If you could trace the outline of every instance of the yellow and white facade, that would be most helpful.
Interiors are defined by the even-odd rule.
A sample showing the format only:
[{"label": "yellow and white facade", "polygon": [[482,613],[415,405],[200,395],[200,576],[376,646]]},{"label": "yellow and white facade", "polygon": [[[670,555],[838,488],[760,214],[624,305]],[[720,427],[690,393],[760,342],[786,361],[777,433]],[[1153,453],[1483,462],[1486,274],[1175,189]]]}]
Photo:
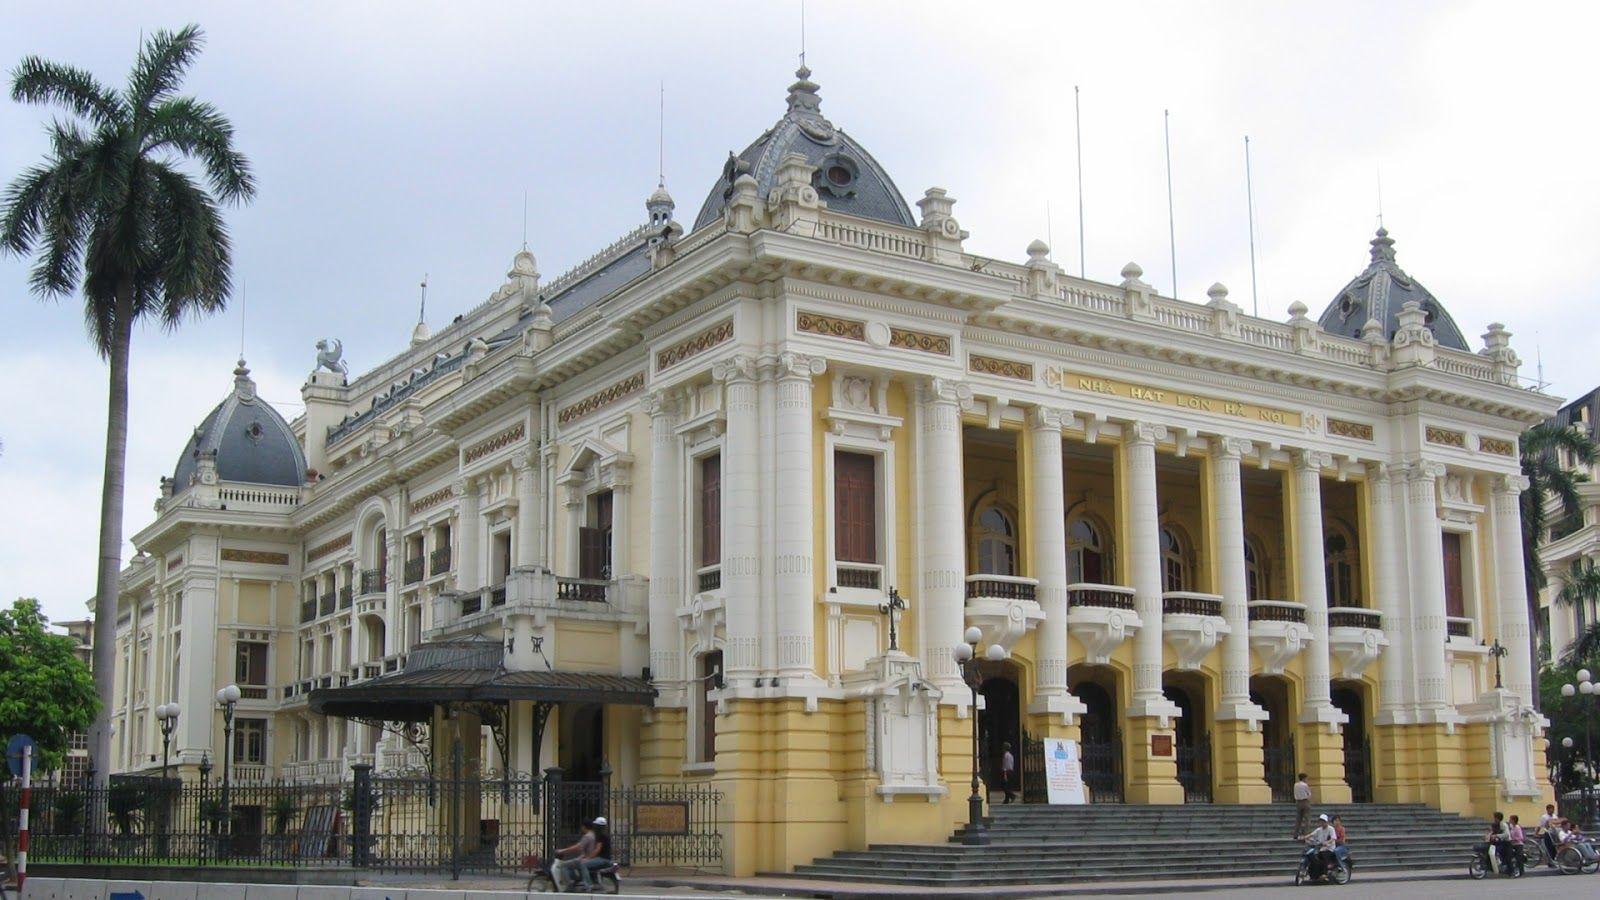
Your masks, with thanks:
[{"label": "yellow and white facade", "polygon": [[[968,625],[1010,655],[985,671],[984,745],[1023,734],[1116,742],[1127,803],[1184,803],[1178,757],[1204,746],[1211,800],[1267,802],[1267,757],[1288,747],[1323,801],[1351,800],[1346,751],[1369,754],[1361,789],[1378,801],[1417,801],[1472,814],[1533,809],[1544,801],[1542,721],[1531,708],[1529,623],[1519,538],[1517,434],[1554,411],[1554,400],[1520,387],[1506,329],[1492,324],[1476,353],[1438,338],[1448,317],[1429,301],[1377,313],[1353,337],[1325,327],[1295,303],[1286,323],[1245,316],[1218,284],[1203,305],[1161,297],[1130,263],[1117,285],[1067,276],[1036,241],[1019,263],[972,254],[945,190],[926,190],[915,218],[874,159],[821,115],[816,87],[802,70],[780,123],[727,166],[693,227],[680,226],[664,189],[649,198],[649,221],[555,282],[542,281],[531,253],[519,252],[504,287],[437,334],[420,325],[409,349],[354,379],[331,357],[305,383],[306,413],[289,425],[304,474],[289,484],[229,480],[226,470],[271,444],[273,427],[242,366],[222,425],[247,436],[198,434],[122,582],[114,771],[149,770],[162,748],[152,709],[171,699],[183,706],[173,758],[188,768],[222,747],[216,688],[240,683],[238,717],[263,723],[237,759],[270,777],[338,776],[352,761],[414,766],[418,752],[392,733],[310,712],[307,694],[395,672],[419,642],[479,635],[505,647],[505,669],[644,676],[657,693],[650,707],[562,705],[537,732],[531,702],[511,701],[506,749],[484,742],[484,766],[593,772],[602,758],[623,782],[705,782],[721,787],[729,871],[778,870],[866,842],[940,841],[964,818],[975,702],[952,657]],[[883,605],[892,587],[907,603],[891,653]],[[1379,234],[1373,266],[1393,263],[1392,241]]]}]

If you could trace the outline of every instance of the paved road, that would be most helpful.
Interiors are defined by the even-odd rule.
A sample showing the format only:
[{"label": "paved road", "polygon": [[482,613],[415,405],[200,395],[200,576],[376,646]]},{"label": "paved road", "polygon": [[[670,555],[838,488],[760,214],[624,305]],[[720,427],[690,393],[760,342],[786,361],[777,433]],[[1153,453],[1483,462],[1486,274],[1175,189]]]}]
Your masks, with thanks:
[{"label": "paved road", "polygon": [[[1315,886],[1333,893],[1309,895],[1320,900],[1335,900],[1339,898],[1380,897],[1385,900],[1411,898],[1434,900],[1482,897],[1563,897],[1600,896],[1600,874],[1590,875],[1561,876],[1552,872],[1533,872],[1521,879],[1494,877],[1474,882],[1463,870],[1460,879],[1377,882],[1373,880],[1363,882],[1359,875],[1344,889],[1325,886]],[[1281,885],[1243,888],[1237,886],[1212,890],[1191,887],[1184,893],[1223,894],[1254,900],[1271,900],[1275,898],[1307,898],[1309,888],[1286,883]],[[1086,898],[1170,897],[1174,894],[1095,894],[1073,893],[1074,900]]]}]

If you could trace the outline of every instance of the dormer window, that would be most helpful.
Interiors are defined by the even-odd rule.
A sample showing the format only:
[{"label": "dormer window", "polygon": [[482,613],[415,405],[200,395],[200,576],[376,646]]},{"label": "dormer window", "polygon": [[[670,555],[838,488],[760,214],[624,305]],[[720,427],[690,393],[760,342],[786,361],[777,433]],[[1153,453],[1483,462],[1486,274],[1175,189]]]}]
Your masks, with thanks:
[{"label": "dormer window", "polygon": [[834,154],[823,160],[817,170],[816,187],[821,191],[838,198],[846,198],[855,195],[854,186],[858,179],[860,172],[858,164],[851,158],[842,154]]}]

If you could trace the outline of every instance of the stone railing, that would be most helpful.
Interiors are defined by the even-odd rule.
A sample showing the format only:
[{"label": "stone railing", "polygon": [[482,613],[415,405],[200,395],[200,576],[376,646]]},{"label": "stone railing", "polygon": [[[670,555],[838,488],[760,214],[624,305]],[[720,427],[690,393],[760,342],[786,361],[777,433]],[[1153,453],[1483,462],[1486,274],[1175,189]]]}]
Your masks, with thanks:
[{"label": "stone railing", "polygon": [[1331,607],[1328,611],[1328,623],[1331,628],[1343,627],[1375,629],[1381,629],[1382,623],[1381,613],[1376,610],[1354,607]]},{"label": "stone railing", "polygon": [[928,243],[925,234],[917,230],[873,223],[869,225],[862,221],[845,220],[824,215],[818,223],[816,236],[823,240],[885,254],[925,260],[928,256]]},{"label": "stone railing", "polygon": [[1135,610],[1135,592],[1133,588],[1116,585],[1092,583],[1074,583],[1067,586],[1069,607],[1080,607],[1127,610]]},{"label": "stone railing", "polygon": [[1035,601],[1037,592],[1037,579],[989,574],[976,574],[967,576],[965,597],[969,600],[987,598],[1007,600]]},{"label": "stone railing", "polygon": [[1220,596],[1195,592],[1177,591],[1163,592],[1163,615],[1194,615],[1216,617],[1222,617],[1222,600]]},{"label": "stone railing", "polygon": [[1470,641],[1473,637],[1473,619],[1465,617],[1446,616],[1447,637],[1466,639]]},{"label": "stone railing", "polygon": [[721,568],[720,564],[701,567],[697,572],[697,591],[703,593],[720,590],[722,583]]},{"label": "stone railing", "polygon": [[222,505],[231,510],[246,511],[287,511],[299,505],[301,498],[301,490],[297,487],[276,487],[222,483],[218,489],[218,498]]},{"label": "stone railing", "polygon": [[1304,624],[1306,607],[1303,603],[1278,600],[1264,600],[1248,602],[1248,621],[1253,622],[1283,622]]},{"label": "stone railing", "polygon": [[557,577],[555,599],[564,602],[602,603],[607,602],[607,592],[610,584],[608,580]]},{"label": "stone railing", "polygon": [[836,586],[842,588],[870,590],[881,590],[883,567],[879,565],[848,562],[835,563],[835,576]]}]

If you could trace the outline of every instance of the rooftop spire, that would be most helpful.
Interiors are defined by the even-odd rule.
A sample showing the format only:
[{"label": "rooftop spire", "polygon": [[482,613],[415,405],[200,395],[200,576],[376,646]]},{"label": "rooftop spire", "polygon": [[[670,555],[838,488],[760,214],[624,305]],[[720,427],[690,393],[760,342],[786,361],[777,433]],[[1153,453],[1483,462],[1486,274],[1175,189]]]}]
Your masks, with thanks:
[{"label": "rooftop spire", "polygon": [[1371,240],[1371,259],[1374,264],[1384,261],[1394,263],[1396,258],[1394,248],[1395,241],[1389,237],[1386,228],[1379,226],[1375,238]]},{"label": "rooftop spire", "polygon": [[247,366],[245,360],[241,354],[233,371],[235,386],[235,391],[242,399],[249,400],[254,398],[256,390],[255,384],[250,377],[250,370]]},{"label": "rooftop spire", "polygon": [[821,117],[820,108],[819,86],[810,80],[811,70],[803,64],[796,71],[797,80],[790,86],[787,101],[789,112],[796,115]]}]

